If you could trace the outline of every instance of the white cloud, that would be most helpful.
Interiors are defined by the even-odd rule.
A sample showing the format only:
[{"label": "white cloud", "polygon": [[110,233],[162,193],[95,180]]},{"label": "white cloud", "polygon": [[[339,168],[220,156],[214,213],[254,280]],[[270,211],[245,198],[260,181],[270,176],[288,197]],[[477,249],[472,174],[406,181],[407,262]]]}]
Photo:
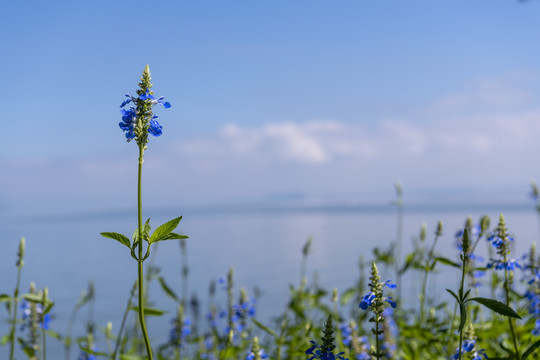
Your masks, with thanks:
[{"label": "white cloud", "polygon": [[391,159],[405,159],[429,157],[436,153],[444,160],[459,157],[479,157],[487,155],[508,158],[526,152],[540,151],[540,109],[509,115],[493,115],[489,114],[455,118],[433,119],[421,126],[413,120],[403,119],[381,120],[377,126],[369,128],[360,124],[347,124],[336,121],[317,121],[298,123],[289,122],[268,124],[258,127],[242,127],[232,124],[205,138],[194,139],[176,148],[185,156],[201,156],[207,160],[213,158],[218,159],[231,158],[260,160],[266,162],[288,162],[316,166],[321,166],[337,160],[358,161],[383,161]]},{"label": "white cloud", "polygon": [[[230,124],[205,135],[175,143],[160,142],[159,149],[154,148],[145,155],[144,181],[152,195],[146,204],[167,204],[173,201],[185,204],[226,202],[230,199],[259,199],[273,193],[337,194],[363,193],[368,195],[390,187],[394,180],[401,179],[404,183],[422,187],[476,186],[483,189],[486,184],[495,188],[508,184],[526,184],[531,179],[540,179],[540,167],[536,166],[540,145],[540,108],[531,106],[490,110],[482,109],[473,111],[457,106],[452,109],[426,105],[427,110],[392,118],[366,119],[346,123],[338,120],[325,120],[276,122],[253,126]],[[1,160],[7,174],[0,180],[3,188],[11,189],[0,202],[29,206],[38,200],[48,205],[53,202],[59,206],[89,196],[88,201],[122,204],[128,201],[119,195],[118,189],[133,188],[136,168],[124,159],[132,152],[97,158],[29,162]],[[474,104],[473,100],[462,94],[463,103]],[[483,98],[480,93],[472,98]],[[496,98],[488,94],[486,98]]]}]

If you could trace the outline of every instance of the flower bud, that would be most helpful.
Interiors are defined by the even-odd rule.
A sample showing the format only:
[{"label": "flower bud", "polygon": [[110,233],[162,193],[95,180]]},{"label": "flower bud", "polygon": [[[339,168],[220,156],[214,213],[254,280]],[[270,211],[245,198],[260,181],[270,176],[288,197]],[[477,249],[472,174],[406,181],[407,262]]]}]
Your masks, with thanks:
[{"label": "flower bud", "polygon": [[438,237],[443,235],[443,224],[442,220],[439,220],[437,226],[436,233],[435,233]]},{"label": "flower bud", "polygon": [[24,267],[24,263],[23,259],[25,254],[25,238],[23,237],[22,236],[19,243],[19,247],[17,255],[18,259],[17,260],[16,265],[18,268],[22,268],[23,265]]},{"label": "flower bud", "polygon": [[420,235],[419,235],[421,243],[422,242],[424,242],[426,238],[427,226],[425,223],[422,223],[420,231]]}]

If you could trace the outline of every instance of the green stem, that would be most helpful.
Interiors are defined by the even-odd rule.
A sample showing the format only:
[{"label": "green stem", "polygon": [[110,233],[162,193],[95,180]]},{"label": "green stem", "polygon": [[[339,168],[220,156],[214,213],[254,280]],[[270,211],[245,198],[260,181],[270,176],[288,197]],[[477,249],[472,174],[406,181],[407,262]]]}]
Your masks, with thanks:
[{"label": "green stem", "polygon": [[425,302],[427,283],[429,273],[434,265],[433,260],[432,262],[435,247],[439,237],[440,236],[436,235],[433,243],[428,254],[428,258],[426,262],[426,267],[424,271],[424,276],[422,284],[421,300],[420,321],[420,325],[424,323],[425,306]]},{"label": "green stem", "polygon": [[16,287],[14,291],[13,302],[13,316],[10,333],[10,360],[13,360],[14,352],[14,347],[15,335],[17,315],[18,300],[20,283],[20,275],[22,266],[18,267]]},{"label": "green stem", "polygon": [[460,331],[459,338],[459,351],[458,349],[459,353],[459,360],[463,359],[462,358],[462,347],[463,333],[464,332]]},{"label": "green stem", "polygon": [[[515,359],[520,360],[520,355],[516,336],[514,327],[513,322],[511,317],[508,317],[509,326],[512,338],[515,354]],[[510,307],[510,286],[508,276],[508,272],[506,268],[505,269],[505,285],[506,301],[506,305]],[[507,262],[506,256],[504,259],[505,263]]]},{"label": "green stem", "polygon": [[[458,304],[457,301],[454,305],[453,313],[452,318],[453,319],[451,323],[450,333],[449,334],[453,335],[455,330],[455,317],[456,319],[457,309]],[[454,337],[452,336],[450,336],[449,340],[449,344],[447,348],[447,356],[450,357],[451,357],[452,353]]]},{"label": "green stem", "polygon": [[[42,316],[42,327],[41,331],[42,335],[42,345],[43,343],[42,350],[42,355],[43,355],[42,359],[45,360],[46,360],[46,331],[44,327],[45,323],[44,322],[44,313]],[[43,310],[45,307],[45,305],[43,305]]]},{"label": "green stem", "polygon": [[[540,230],[540,205],[537,199],[536,209],[537,213],[537,217],[539,229]],[[538,232],[540,233],[540,231]]]},{"label": "green stem", "polygon": [[114,351],[111,357],[111,360],[115,360],[119,350],[120,345],[123,332],[127,318],[129,312],[131,308],[132,299],[134,295],[134,293],[137,287],[137,282],[135,282],[130,293],[130,294],[126,307],[125,311],[123,315],[120,328],[117,337],[114,349]]},{"label": "green stem", "polygon": [[138,238],[139,242],[138,247],[138,304],[139,320],[144,341],[146,348],[148,360],[153,360],[152,351],[146,328],[144,313],[144,302],[143,269],[143,234],[142,211],[142,204],[141,187],[142,169],[144,149],[144,145],[140,143],[139,148],[138,171],[138,193],[137,191],[138,199]]},{"label": "green stem", "polygon": [[77,306],[75,306],[72,311],[69,318],[66,333],[64,349],[65,349],[65,356],[66,360],[69,360],[70,358],[71,339],[73,324],[74,323],[77,311]]},{"label": "green stem", "polygon": [[375,332],[376,350],[376,355],[375,353],[377,360],[381,359],[380,358],[380,353],[379,334],[379,315],[375,314],[376,319],[375,320]]},{"label": "green stem", "polygon": [[403,227],[403,210],[402,199],[400,195],[397,212],[396,242],[396,246],[395,250],[396,254],[395,259],[396,283],[397,283],[396,296],[399,300],[401,297],[401,267],[400,269],[401,263],[401,251]]},{"label": "green stem", "polygon": [[[467,250],[464,245],[464,250],[462,254],[462,270],[460,287],[458,297],[459,295],[460,309],[460,315],[463,308],[461,305],[465,302],[464,295],[464,290],[465,276],[467,267],[467,263],[469,258],[469,252],[465,250]],[[462,329],[460,330],[459,331],[459,345],[458,349],[459,355],[459,360],[461,360],[462,356],[463,329]]]}]

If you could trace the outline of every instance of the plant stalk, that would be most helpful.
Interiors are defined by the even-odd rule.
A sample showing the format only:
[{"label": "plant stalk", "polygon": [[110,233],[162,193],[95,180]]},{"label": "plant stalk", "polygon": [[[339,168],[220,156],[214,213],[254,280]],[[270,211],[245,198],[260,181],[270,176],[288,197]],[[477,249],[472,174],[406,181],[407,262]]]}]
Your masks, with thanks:
[{"label": "plant stalk", "polygon": [[143,260],[143,233],[142,210],[142,195],[141,197],[142,169],[144,149],[144,144],[139,144],[138,174],[138,187],[137,191],[138,199],[138,238],[139,242],[138,247],[138,309],[140,326],[146,348],[148,360],[153,360],[152,351],[146,328],[144,313],[144,307]]},{"label": "plant stalk", "polygon": [[18,267],[16,287],[14,291],[13,302],[13,316],[10,333],[10,360],[13,360],[14,352],[15,331],[16,329],[17,313],[18,301],[20,282],[20,277],[22,266],[23,265],[19,265]]},{"label": "plant stalk", "polygon": [[[512,338],[515,354],[515,356],[516,360],[520,360],[521,359],[517,342],[517,340],[514,327],[512,318],[508,317],[509,326]],[[510,307],[510,286],[508,276],[508,271],[505,267],[505,285],[506,301],[506,305]],[[505,263],[507,260],[505,255],[505,257]]]}]

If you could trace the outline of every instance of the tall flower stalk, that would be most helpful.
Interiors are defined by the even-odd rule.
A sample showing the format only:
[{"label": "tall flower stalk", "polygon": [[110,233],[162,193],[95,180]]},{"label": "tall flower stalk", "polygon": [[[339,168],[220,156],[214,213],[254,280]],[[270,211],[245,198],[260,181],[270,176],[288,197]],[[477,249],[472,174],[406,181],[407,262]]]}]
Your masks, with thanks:
[{"label": "tall flower stalk", "polygon": [[371,269],[371,274],[369,286],[370,292],[364,296],[359,306],[362,310],[372,309],[373,317],[368,320],[374,323],[374,328],[372,328],[372,332],[375,336],[375,349],[370,355],[378,360],[387,354],[383,349],[382,343],[384,331],[383,327],[384,323],[384,318],[385,302],[391,305],[392,308],[396,308],[397,304],[392,299],[392,297],[383,297],[383,287],[386,286],[394,290],[397,286],[389,280],[382,282],[376,265],[373,261]]},{"label": "tall flower stalk", "polygon": [[[497,254],[499,255],[500,259],[491,259],[488,265],[488,268],[495,267],[496,270],[504,270],[504,280],[505,300],[506,306],[510,306],[510,296],[511,290],[510,288],[513,281],[513,271],[516,267],[521,268],[521,266],[517,260],[511,259],[509,258],[510,250],[510,244],[513,238],[509,236],[504,217],[501,213],[497,228],[488,239],[497,250]],[[512,339],[516,359],[520,360],[520,356],[516,333],[514,326],[514,322],[512,318],[508,318],[509,327]]]},{"label": "tall flower stalk", "polygon": [[[396,242],[394,250],[395,251],[394,258],[394,264],[396,279],[397,284],[401,285],[401,278],[403,271],[401,267],[401,253],[403,226],[403,194],[402,185],[400,181],[395,181],[394,185],[396,193],[396,199],[391,203],[396,206],[397,212],[396,237]],[[397,298],[401,298],[401,291],[399,286],[396,290],[396,294]]]},{"label": "tall flower stalk", "polygon": [[[143,262],[150,254],[150,245],[158,241],[187,238],[187,236],[177,234],[172,232],[179,224],[181,217],[176,218],[160,226],[150,236],[149,218],[143,225],[142,214],[142,167],[144,159],[144,152],[147,148],[150,133],[155,137],[162,135],[162,127],[157,120],[157,116],[153,114],[153,107],[160,104],[165,108],[171,108],[170,103],[165,101],[163,97],[156,99],[153,94],[149,66],[144,69],[136,96],[126,95],[127,99],[121,103],[122,122],[118,125],[125,133],[127,141],[135,140],[138,147],[137,206],[138,227],[133,237],[133,243],[124,235],[110,232],[100,233],[104,236],[116,240],[130,248],[132,257],[137,261],[138,307],[139,321],[148,359],[153,360],[152,351],[146,327],[144,309],[144,281]],[[149,243],[143,256],[143,240]],[[132,104],[127,111],[124,107],[130,103]]]},{"label": "tall flower stalk", "polygon": [[443,232],[443,225],[441,220],[439,220],[435,234],[435,237],[432,245],[427,255],[427,259],[423,265],[424,274],[422,282],[422,286],[420,302],[420,324],[423,324],[425,315],[425,302],[428,279],[429,274],[435,267],[436,263],[436,259],[434,259],[434,252],[438,239],[442,236]]},{"label": "tall flower stalk", "polygon": [[19,247],[17,255],[17,260],[16,264],[17,268],[17,275],[16,286],[14,292],[13,298],[11,299],[12,303],[12,308],[13,314],[10,331],[9,337],[10,343],[10,360],[13,360],[14,352],[15,335],[17,318],[18,299],[19,295],[21,270],[24,265],[25,241],[25,237],[21,237],[19,244]]},{"label": "tall flower stalk", "polygon": [[[455,299],[459,307],[460,319],[458,330],[459,334],[459,345],[453,359],[461,360],[463,352],[469,352],[474,348],[474,344],[465,339],[465,347],[464,349],[463,330],[468,318],[467,305],[471,300],[485,306],[491,310],[501,315],[508,317],[512,330],[516,352],[516,359],[520,359],[513,330],[511,318],[521,318],[510,306],[508,302],[505,304],[493,299],[478,297],[469,298],[471,289],[465,289],[465,280],[472,253],[472,244],[470,238],[470,229],[466,226],[463,230],[462,234],[461,251],[460,257],[462,264],[460,285],[457,294],[450,289],[446,289]],[[507,237],[505,225],[504,224],[504,218],[501,216],[503,227],[500,222],[498,229],[503,229]],[[497,235],[492,235],[490,239]]]}]

